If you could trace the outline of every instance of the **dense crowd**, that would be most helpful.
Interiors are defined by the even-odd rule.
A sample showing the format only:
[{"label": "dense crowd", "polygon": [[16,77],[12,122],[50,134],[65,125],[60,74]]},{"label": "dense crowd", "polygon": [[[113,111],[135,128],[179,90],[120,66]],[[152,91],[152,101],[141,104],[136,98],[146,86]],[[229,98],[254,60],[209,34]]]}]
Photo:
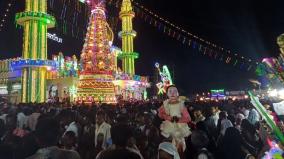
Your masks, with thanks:
[{"label": "dense crowd", "polygon": [[[266,139],[269,133],[258,112],[252,106],[249,101],[244,100],[240,101],[226,100],[228,101],[194,102],[184,103],[190,115],[191,120],[188,124],[191,130],[191,135],[185,138],[186,147],[185,150],[179,150],[172,144],[171,139],[161,136],[160,127],[162,120],[159,116],[159,108],[164,102],[156,100],[154,101],[121,102],[115,105],[102,104],[84,105],[73,105],[69,103],[63,103],[21,104],[15,105],[7,103],[2,103],[0,107],[0,159],[20,159],[24,158],[33,159],[96,159],[112,159],[116,158],[131,159],[211,159],[235,159],[260,158],[269,148],[267,144]],[[265,104],[267,109],[277,120],[281,121],[281,117],[277,116],[269,106],[272,103],[266,102]]]}]

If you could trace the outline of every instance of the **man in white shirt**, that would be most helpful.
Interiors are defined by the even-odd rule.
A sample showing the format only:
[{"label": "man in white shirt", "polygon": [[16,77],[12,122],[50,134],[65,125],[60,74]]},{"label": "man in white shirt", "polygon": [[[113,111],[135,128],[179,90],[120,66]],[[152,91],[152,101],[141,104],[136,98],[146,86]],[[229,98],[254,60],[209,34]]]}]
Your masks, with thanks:
[{"label": "man in white shirt", "polygon": [[108,145],[107,146],[107,142],[111,137],[111,132],[110,134],[111,125],[105,122],[105,116],[104,112],[98,112],[96,116],[96,123],[95,140],[95,146],[97,146],[97,137],[100,133],[101,134],[105,137],[103,137],[103,141],[102,148],[105,149],[106,149]]},{"label": "man in white shirt", "polygon": [[61,122],[65,127],[65,132],[63,133],[63,137],[64,136],[66,132],[70,131],[74,132],[76,137],[78,137],[79,134],[77,122],[76,124],[75,119],[75,114],[73,112],[69,111],[62,111],[61,114],[58,115],[61,116],[62,120],[61,118]]},{"label": "man in white shirt", "polygon": [[58,137],[60,133],[60,127],[59,122],[53,119],[41,119],[43,120],[39,120],[37,127],[36,125],[35,135],[40,144],[40,149],[38,149],[36,153],[26,159],[29,159],[56,159],[80,159],[80,156],[77,151],[65,150],[57,147],[56,145],[58,142]]},{"label": "man in white shirt", "polygon": [[36,111],[29,116],[27,120],[27,125],[31,131],[34,131],[39,117],[41,115],[40,112],[39,108],[36,108]]},{"label": "man in white shirt", "polygon": [[27,117],[22,110],[20,110],[17,115],[17,127],[21,129],[25,128],[27,125],[27,120],[28,118]]},{"label": "man in white shirt", "polygon": [[74,121],[70,123],[67,128],[64,134],[69,131],[70,131],[74,132],[76,137],[78,137],[78,129],[77,125],[75,121]]},{"label": "man in white shirt", "polygon": [[0,117],[1,121],[2,119],[5,125],[6,123],[6,116],[9,114],[2,114]]},{"label": "man in white shirt", "polygon": [[252,108],[249,113],[248,118],[247,118],[251,124],[255,125],[260,119],[260,116],[256,109]]}]

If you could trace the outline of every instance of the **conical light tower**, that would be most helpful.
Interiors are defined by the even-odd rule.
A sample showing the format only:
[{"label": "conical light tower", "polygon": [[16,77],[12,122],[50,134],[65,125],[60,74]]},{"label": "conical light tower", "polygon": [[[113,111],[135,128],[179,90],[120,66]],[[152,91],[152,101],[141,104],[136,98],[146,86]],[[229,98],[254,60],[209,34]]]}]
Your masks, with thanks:
[{"label": "conical light tower", "polygon": [[112,103],[116,102],[115,95],[114,86],[112,82],[113,80],[113,75],[114,68],[113,59],[110,50],[110,43],[113,37],[113,34],[106,21],[105,8],[105,4],[104,0],[93,0],[89,3],[91,6],[91,13],[89,23],[87,30],[85,41],[81,55],[81,64],[83,69],[80,76],[78,87],[78,100],[86,103],[95,102]]}]

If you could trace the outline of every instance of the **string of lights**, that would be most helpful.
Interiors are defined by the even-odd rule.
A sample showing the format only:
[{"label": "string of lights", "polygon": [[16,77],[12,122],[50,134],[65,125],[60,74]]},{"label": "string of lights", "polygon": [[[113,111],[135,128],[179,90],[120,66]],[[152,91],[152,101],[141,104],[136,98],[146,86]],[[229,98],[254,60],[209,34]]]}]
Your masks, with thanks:
[{"label": "string of lights", "polygon": [[[244,57],[237,54],[233,54],[232,51],[223,48],[209,41],[207,41],[198,36],[191,33],[172,23],[164,18],[159,16],[153,12],[136,2],[132,0],[133,4],[133,8],[137,16],[138,17],[146,22],[151,25],[155,27],[166,35],[182,43],[183,44],[188,46],[199,52],[203,55],[210,56],[208,57],[213,59],[225,62],[226,64],[230,64],[234,66],[239,66],[240,69],[248,71],[254,71],[259,62],[254,61],[249,58]],[[118,8],[121,0],[109,0],[108,3],[110,6]]]},{"label": "string of lights", "polygon": [[[233,51],[230,50],[215,44],[215,43],[208,41],[194,34],[187,31],[181,27],[171,22],[165,18],[162,17],[158,15],[152,11],[148,9],[144,6],[133,0],[132,0],[133,4],[137,7],[142,10],[149,15],[155,17],[156,19],[161,21],[175,29],[182,32],[183,33],[189,36],[206,44],[208,44],[207,45],[220,50],[228,53],[232,53]],[[252,59],[244,57],[245,56],[240,56],[240,55],[236,53],[233,55],[238,56],[242,57],[241,58],[250,62],[252,61]],[[258,64],[258,63],[259,62],[255,63]],[[154,21],[153,23],[155,23]]]},{"label": "string of lights", "polygon": [[1,18],[0,25],[0,32],[4,29],[5,23],[7,20],[7,18],[11,9],[12,5],[14,4],[14,0],[10,0],[10,1],[7,5],[5,10],[4,8],[4,12]]},{"label": "string of lights", "polygon": [[[234,55],[234,56],[243,60],[250,63],[254,61],[250,58],[245,57],[240,55],[237,53],[233,53],[233,51],[224,48],[212,42],[206,40],[186,30],[181,27],[158,15],[152,11],[148,9],[144,6],[133,0],[132,1],[135,7],[133,8],[136,9],[136,12],[141,12],[142,10],[142,15],[140,15],[144,17],[144,20],[148,20],[150,23],[160,27],[161,26],[157,25],[159,21],[168,26],[166,27],[164,27],[164,31],[168,30],[170,36],[174,36],[176,35],[181,36],[179,35],[181,34],[176,34],[179,32],[187,36],[199,41],[216,50],[224,52],[228,54]],[[259,63],[255,61],[256,66]],[[180,37],[179,38],[176,39],[180,39]]]},{"label": "string of lights", "polygon": [[[214,43],[206,40],[190,32],[162,17],[158,15],[144,6],[132,0],[133,4],[134,11],[136,12],[136,15],[145,21],[154,26],[164,33],[173,38],[193,48],[198,50],[202,55],[206,55],[213,58],[224,62],[227,64],[231,64],[235,66],[239,65],[241,69],[250,70],[254,71],[254,69],[258,63],[257,61],[254,61],[249,58],[240,55],[230,50],[217,45]],[[70,22],[64,18],[61,18],[66,16],[66,11],[67,7],[71,5],[70,1],[61,0],[64,5],[62,9],[59,21],[62,25],[57,25],[62,27],[63,34],[67,34],[67,32],[72,33],[72,37],[78,38],[81,31],[85,32],[85,26],[79,26],[78,24]],[[121,0],[110,0],[106,3],[110,6],[117,8],[120,6]],[[75,4],[75,9],[78,13],[77,9],[80,4]],[[83,3],[87,3],[84,0]]]}]

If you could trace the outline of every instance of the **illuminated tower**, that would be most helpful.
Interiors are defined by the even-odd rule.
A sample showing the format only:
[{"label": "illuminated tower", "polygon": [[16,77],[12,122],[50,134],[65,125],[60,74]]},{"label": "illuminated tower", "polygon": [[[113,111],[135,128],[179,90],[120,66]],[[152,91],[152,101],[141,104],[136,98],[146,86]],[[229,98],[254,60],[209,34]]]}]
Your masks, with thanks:
[{"label": "illuminated tower", "polygon": [[87,30],[85,41],[81,55],[81,60],[82,70],[80,74],[79,82],[77,91],[78,95],[78,100],[83,101],[88,103],[93,102],[113,103],[116,101],[115,97],[114,84],[112,83],[113,79],[113,73],[115,70],[115,66],[114,62],[113,57],[110,50],[110,46],[113,39],[113,34],[106,20],[105,9],[105,0],[90,0],[91,9],[91,13],[89,23]]},{"label": "illuminated tower", "polygon": [[283,57],[284,55],[284,34],[280,34],[282,35],[278,36],[277,41],[278,46],[280,47],[280,51]]},{"label": "illuminated tower", "polygon": [[133,11],[131,3],[131,0],[123,0],[120,13],[119,12],[119,16],[122,21],[122,30],[123,31],[119,32],[119,35],[122,39],[122,53],[119,57],[122,61],[122,68],[124,72],[130,75],[134,75],[135,73],[135,59],[139,58],[138,57],[138,53],[134,52],[133,45],[133,40],[136,35],[136,33],[133,29],[132,23],[132,19],[135,17],[135,13]]},{"label": "illuminated tower", "polygon": [[54,27],[55,23],[55,18],[46,13],[47,11],[47,0],[26,0],[25,5],[25,11],[20,13],[16,13],[16,20],[17,24],[23,26],[24,31],[23,40],[23,44],[22,59],[16,63],[21,67],[22,71],[22,102],[26,103],[31,102],[45,102],[46,92],[46,72],[48,64],[47,57],[47,39],[46,37],[47,33],[47,29]]}]

